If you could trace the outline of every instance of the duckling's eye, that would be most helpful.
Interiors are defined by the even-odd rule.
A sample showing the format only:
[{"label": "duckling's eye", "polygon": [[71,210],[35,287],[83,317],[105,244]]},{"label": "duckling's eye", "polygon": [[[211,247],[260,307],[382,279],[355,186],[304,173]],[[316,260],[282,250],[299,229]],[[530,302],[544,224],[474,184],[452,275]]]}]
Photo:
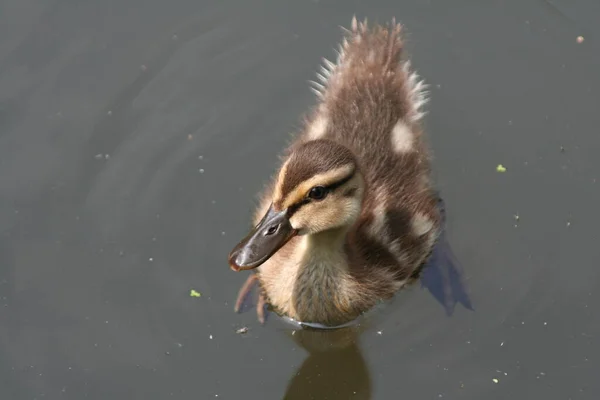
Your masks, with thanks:
[{"label": "duckling's eye", "polygon": [[312,188],[311,189],[308,194],[308,197],[314,200],[321,200],[326,196],[328,191],[325,187],[321,186],[316,186]]}]

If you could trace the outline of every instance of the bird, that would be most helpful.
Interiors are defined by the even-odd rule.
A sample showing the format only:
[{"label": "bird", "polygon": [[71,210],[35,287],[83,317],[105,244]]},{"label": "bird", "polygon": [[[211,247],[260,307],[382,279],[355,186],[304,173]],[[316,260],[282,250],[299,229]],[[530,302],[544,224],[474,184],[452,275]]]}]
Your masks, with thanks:
[{"label": "bird", "polygon": [[252,272],[239,291],[234,308],[237,312],[254,285],[258,283],[260,293],[257,308],[257,319],[264,324],[266,304],[278,314],[298,321],[330,327],[349,323],[381,302],[389,299],[412,280],[430,256],[441,231],[442,217],[438,204],[439,198],[431,174],[432,154],[427,143],[423,123],[429,98],[428,85],[412,67],[404,49],[403,26],[393,18],[390,23],[369,25],[367,19],[359,22],[354,16],[349,29],[343,28],[344,39],[339,46],[336,63],[323,58],[317,81],[311,82],[317,101],[303,119],[303,124],[282,154],[280,165],[261,195],[250,232],[229,252],[228,261],[231,270]]}]

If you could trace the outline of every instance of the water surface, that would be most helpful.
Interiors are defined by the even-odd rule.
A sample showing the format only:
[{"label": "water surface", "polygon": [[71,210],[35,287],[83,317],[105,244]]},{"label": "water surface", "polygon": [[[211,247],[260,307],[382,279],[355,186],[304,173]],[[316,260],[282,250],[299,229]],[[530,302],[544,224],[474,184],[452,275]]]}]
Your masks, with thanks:
[{"label": "water surface", "polygon": [[[4,399],[366,399],[504,399],[509,398],[594,399],[598,397],[600,250],[598,243],[600,87],[599,6],[594,0],[510,1],[258,1],[69,1],[3,0],[0,5],[0,397]],[[234,315],[233,302],[246,274],[229,271],[225,256],[247,229],[257,193],[275,168],[278,154],[315,100],[308,86],[323,56],[330,58],[353,14],[383,23],[395,15],[405,26],[414,65],[432,87],[426,126],[435,157],[435,177],[448,209],[448,242],[461,266],[462,286],[446,292],[441,282],[457,275],[430,268],[421,283],[405,291],[358,333],[351,330],[323,336],[321,332],[293,331],[273,317],[261,328],[253,311]],[[250,329],[244,336],[235,332],[244,325]],[[495,172],[498,164],[506,166],[506,173]],[[192,288],[202,297],[189,297]]]}]

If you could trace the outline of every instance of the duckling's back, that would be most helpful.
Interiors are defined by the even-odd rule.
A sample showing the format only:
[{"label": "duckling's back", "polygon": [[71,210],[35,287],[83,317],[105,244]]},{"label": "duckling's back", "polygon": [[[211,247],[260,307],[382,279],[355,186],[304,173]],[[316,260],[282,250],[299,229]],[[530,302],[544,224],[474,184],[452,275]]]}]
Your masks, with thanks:
[{"label": "duckling's back", "polygon": [[[423,139],[421,121],[425,113],[424,106],[427,101],[425,84],[411,68],[410,61],[404,59],[401,26],[394,21],[388,27],[376,26],[370,29],[365,22],[359,23],[353,19],[351,28],[339,49],[338,59],[335,64],[326,60],[318,75],[320,82],[313,83],[320,102],[308,121],[302,140],[325,138],[334,140],[348,147],[357,156],[367,187],[362,216],[358,223],[355,247],[368,246],[369,240],[374,239],[388,249],[388,255],[399,264],[400,278],[404,279],[420,264],[437,236],[440,220],[436,195],[431,185],[429,153]],[[372,248],[359,250],[367,257],[374,252]]]}]

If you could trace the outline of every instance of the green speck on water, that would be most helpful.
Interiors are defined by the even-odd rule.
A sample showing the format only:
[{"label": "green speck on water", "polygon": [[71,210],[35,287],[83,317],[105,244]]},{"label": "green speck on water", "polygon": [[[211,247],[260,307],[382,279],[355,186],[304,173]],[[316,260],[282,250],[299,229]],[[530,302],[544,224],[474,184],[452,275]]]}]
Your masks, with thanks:
[{"label": "green speck on water", "polygon": [[190,292],[190,297],[201,297],[201,293],[193,289],[191,289]]}]

